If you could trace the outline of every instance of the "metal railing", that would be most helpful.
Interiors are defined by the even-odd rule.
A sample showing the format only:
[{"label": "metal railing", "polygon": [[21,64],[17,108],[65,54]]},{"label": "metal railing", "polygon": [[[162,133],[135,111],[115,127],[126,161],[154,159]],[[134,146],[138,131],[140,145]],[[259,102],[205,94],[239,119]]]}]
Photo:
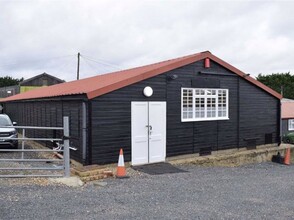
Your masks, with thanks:
[{"label": "metal railing", "polygon": [[[63,127],[45,127],[23,126],[1,126],[1,128],[9,128],[22,129],[22,138],[13,138],[1,137],[1,139],[6,140],[17,140],[22,142],[22,149],[0,149],[0,153],[3,152],[21,152],[21,158],[10,158],[0,159],[0,165],[2,161],[3,162],[11,162],[16,163],[20,162],[29,163],[41,162],[46,164],[50,163],[63,163],[59,166],[53,165],[54,166],[26,167],[0,167],[0,171],[8,171],[6,170],[14,171],[18,170],[19,171],[23,170],[24,171],[30,170],[37,171],[35,170],[58,171],[63,171],[63,174],[4,174],[0,174],[0,178],[8,177],[63,177],[70,177],[70,158],[69,135],[69,117],[63,117]],[[25,131],[29,129],[40,130],[63,130],[63,138],[31,138],[25,137]],[[58,146],[58,148],[48,149],[25,149],[25,141],[38,141],[63,142],[62,147]],[[25,153],[29,153],[27,152],[41,153],[45,152],[50,153],[63,153],[63,157],[60,159],[50,159],[42,158],[44,159],[32,158],[25,158]]]}]

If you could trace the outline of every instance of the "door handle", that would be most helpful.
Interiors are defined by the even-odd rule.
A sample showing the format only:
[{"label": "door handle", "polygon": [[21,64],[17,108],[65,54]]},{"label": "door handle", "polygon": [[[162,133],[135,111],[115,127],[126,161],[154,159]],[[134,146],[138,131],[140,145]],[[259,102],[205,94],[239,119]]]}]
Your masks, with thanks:
[{"label": "door handle", "polygon": [[145,127],[150,128],[148,129],[152,130],[152,126],[150,125],[146,125]]},{"label": "door handle", "polygon": [[[152,127],[153,126],[149,125],[149,136],[151,136],[152,132]],[[151,140],[151,137],[150,138]]]},{"label": "door handle", "polygon": [[144,126],[148,128],[149,136],[151,136],[152,132],[152,127],[153,126],[149,125]]}]

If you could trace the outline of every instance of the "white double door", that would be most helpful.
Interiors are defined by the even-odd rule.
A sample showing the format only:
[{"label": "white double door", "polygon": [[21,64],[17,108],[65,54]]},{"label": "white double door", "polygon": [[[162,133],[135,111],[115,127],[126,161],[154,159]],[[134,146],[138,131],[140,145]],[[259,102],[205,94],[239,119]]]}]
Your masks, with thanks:
[{"label": "white double door", "polygon": [[131,107],[132,133],[132,165],[136,165],[152,163],[160,162],[165,161],[166,155],[166,102],[132,102]]}]

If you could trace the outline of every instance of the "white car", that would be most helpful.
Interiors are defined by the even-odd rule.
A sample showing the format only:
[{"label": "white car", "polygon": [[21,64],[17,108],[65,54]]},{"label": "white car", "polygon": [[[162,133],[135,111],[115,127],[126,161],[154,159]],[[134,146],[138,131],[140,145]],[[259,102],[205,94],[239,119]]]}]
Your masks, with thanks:
[{"label": "white car", "polygon": [[5,140],[1,138],[17,138],[18,136],[18,134],[15,128],[11,127],[10,129],[9,127],[5,128],[1,127],[2,126],[12,126],[16,125],[16,121],[12,123],[8,115],[4,114],[0,114],[0,146],[2,148],[10,147],[9,148],[17,149],[18,147],[18,140]]}]

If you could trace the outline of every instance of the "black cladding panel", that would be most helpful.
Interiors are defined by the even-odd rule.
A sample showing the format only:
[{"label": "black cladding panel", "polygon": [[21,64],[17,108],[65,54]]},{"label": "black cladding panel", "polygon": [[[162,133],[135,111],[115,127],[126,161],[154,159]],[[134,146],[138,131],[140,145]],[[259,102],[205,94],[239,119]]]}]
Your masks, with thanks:
[{"label": "black cladding panel", "polygon": [[210,77],[203,77],[199,76],[199,77],[196,78],[198,79],[192,79],[192,87],[195,88],[220,88],[220,81],[221,80]]}]

